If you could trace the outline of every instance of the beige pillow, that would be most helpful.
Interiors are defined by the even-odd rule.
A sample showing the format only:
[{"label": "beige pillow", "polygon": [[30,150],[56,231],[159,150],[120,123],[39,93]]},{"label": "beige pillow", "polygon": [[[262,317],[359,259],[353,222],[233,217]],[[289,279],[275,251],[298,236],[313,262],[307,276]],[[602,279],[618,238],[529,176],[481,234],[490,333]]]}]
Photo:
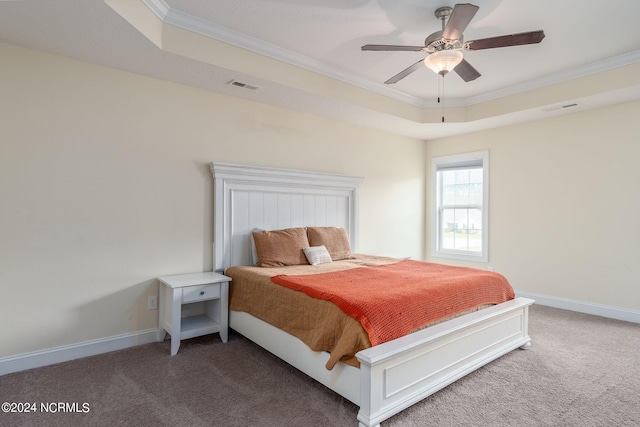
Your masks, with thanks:
[{"label": "beige pillow", "polygon": [[310,246],[307,236],[305,228],[290,228],[286,229],[267,231],[256,231],[252,232],[255,243],[259,265],[262,267],[269,267],[293,265],[308,264],[303,249]]},{"label": "beige pillow", "polygon": [[308,227],[307,229],[308,239],[311,246],[319,246],[324,245],[327,249],[333,261],[352,258],[348,234],[344,228],[332,227]]}]

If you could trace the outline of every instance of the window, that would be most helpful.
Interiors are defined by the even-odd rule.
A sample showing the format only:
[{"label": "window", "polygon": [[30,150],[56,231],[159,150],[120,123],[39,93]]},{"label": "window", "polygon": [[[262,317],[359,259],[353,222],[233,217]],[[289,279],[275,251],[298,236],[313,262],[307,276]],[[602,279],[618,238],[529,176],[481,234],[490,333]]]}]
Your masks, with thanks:
[{"label": "window", "polygon": [[489,157],[488,151],[432,158],[432,193],[434,197],[432,212],[432,256],[437,257],[450,258],[471,261],[488,262],[488,179]]}]

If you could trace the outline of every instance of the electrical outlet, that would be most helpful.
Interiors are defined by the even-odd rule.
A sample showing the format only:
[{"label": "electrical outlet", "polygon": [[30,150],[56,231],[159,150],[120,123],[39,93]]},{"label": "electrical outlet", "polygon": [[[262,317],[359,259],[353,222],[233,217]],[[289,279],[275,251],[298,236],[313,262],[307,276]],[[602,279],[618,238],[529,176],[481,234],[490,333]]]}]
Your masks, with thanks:
[{"label": "electrical outlet", "polygon": [[149,296],[148,299],[148,308],[149,310],[153,310],[157,309],[157,296]]},{"label": "electrical outlet", "polygon": [[490,271],[494,271],[494,267],[490,265],[486,268]]}]

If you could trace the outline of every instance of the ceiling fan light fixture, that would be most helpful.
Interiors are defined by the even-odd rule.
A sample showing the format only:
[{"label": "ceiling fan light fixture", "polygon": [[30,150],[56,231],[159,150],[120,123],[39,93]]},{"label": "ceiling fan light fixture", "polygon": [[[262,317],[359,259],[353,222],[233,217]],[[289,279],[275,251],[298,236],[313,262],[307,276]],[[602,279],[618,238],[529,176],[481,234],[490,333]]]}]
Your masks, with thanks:
[{"label": "ceiling fan light fixture", "polygon": [[437,74],[444,75],[455,68],[463,59],[463,54],[458,50],[441,50],[425,57],[424,62],[425,66]]}]

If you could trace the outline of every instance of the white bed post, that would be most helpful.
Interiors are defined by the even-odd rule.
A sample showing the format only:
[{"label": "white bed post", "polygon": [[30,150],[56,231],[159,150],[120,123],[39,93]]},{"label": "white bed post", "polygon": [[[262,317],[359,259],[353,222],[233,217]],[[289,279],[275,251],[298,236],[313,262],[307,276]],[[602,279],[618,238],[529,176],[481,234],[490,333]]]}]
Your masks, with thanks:
[{"label": "white bed post", "polygon": [[360,400],[359,404],[360,408],[357,417],[359,423],[359,427],[380,427],[379,423],[372,424],[372,414],[380,410],[380,402],[376,393],[382,388],[381,379],[381,375],[374,372],[375,367],[361,361],[360,366],[361,377],[360,378]]}]

